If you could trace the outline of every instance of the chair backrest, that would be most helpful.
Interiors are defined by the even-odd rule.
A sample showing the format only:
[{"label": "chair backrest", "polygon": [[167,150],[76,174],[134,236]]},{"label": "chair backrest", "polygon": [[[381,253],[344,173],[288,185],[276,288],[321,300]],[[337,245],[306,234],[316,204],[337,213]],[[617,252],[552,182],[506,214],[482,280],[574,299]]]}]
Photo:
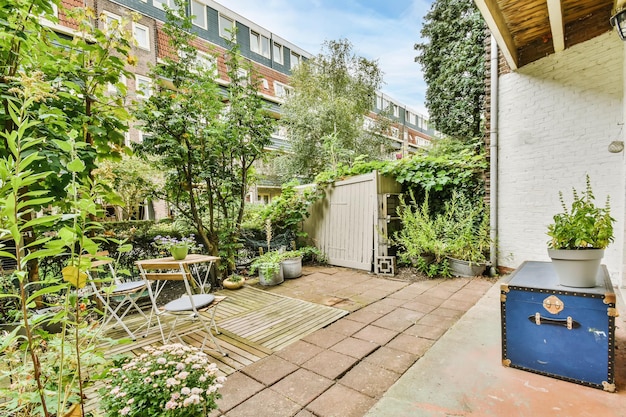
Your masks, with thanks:
[{"label": "chair backrest", "polygon": [[[93,271],[97,272],[102,270],[102,267],[108,268],[110,274],[114,284],[119,284],[122,282],[117,275],[117,274],[113,265],[113,259],[96,259],[91,262],[91,267],[89,272],[88,270],[88,274],[91,275],[90,272]],[[107,257],[110,253],[107,251],[96,252],[96,257]]]},{"label": "chair backrest", "polygon": [[187,271],[178,264],[174,264],[165,262],[152,262],[138,261],[136,263],[142,273],[142,275],[145,279],[158,281],[159,280],[174,280],[178,281],[183,280],[187,277]]},{"label": "chair backrest", "polygon": [[149,285],[149,290],[152,300],[156,305],[156,301],[164,287],[165,281],[183,281],[186,293],[191,296],[193,294],[192,287],[195,283],[195,281],[186,267],[178,263],[159,261],[137,261],[136,264],[143,279],[157,282],[153,290]]}]

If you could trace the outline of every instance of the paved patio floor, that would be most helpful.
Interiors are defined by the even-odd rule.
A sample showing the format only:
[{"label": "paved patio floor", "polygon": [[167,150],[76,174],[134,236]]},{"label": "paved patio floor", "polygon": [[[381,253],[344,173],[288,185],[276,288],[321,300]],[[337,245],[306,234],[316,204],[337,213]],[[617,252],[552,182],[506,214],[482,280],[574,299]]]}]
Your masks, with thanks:
[{"label": "paved patio floor", "polygon": [[280,294],[349,310],[350,314],[273,354],[230,375],[221,392],[223,397],[218,403],[219,409],[210,416],[278,416],[359,417],[365,415],[383,396],[448,330],[455,323],[492,287],[495,281],[482,278],[464,279],[443,279],[413,282],[394,279],[387,279],[363,272],[342,268],[315,268],[305,270],[307,276],[265,289]]},{"label": "paved patio floor", "polygon": [[[221,391],[223,396],[212,416],[236,417],[241,416],[393,417],[414,416],[569,416],[626,416],[626,334],[623,317],[617,319],[616,374],[618,393],[610,393],[502,366],[500,344],[499,283],[485,278],[435,280],[412,282],[381,279],[369,274],[341,268],[310,269],[305,277],[266,290],[321,303],[347,306],[352,313],[276,353],[232,374]],[[374,289],[366,295],[363,289],[338,288],[343,274],[352,276],[362,274],[362,283]],[[352,290],[359,294],[346,294]]]}]

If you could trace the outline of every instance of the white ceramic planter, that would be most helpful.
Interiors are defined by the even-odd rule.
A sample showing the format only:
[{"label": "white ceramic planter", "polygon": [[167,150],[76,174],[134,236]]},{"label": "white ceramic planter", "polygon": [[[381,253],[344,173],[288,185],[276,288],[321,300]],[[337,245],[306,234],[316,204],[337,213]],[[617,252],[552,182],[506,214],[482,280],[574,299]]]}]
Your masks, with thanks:
[{"label": "white ceramic planter", "polygon": [[300,277],[302,274],[302,257],[298,257],[296,258],[286,259],[282,261],[282,265],[283,273],[285,279],[291,279]]},{"label": "white ceramic planter", "polygon": [[585,288],[595,287],[597,283],[598,272],[604,253],[603,249],[558,250],[549,249],[548,253],[551,259],[561,285],[570,287]]},{"label": "white ceramic planter", "polygon": [[270,277],[265,275],[263,265],[260,265],[258,271],[259,279],[259,283],[264,286],[272,286],[280,284],[284,281],[284,277],[282,263],[281,263],[276,271],[273,271],[273,273]]}]

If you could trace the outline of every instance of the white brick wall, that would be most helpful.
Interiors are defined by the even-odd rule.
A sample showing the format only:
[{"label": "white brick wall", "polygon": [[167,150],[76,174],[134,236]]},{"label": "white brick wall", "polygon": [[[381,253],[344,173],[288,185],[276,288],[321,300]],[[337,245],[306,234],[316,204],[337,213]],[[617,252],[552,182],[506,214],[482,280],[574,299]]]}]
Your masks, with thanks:
[{"label": "white brick wall", "polygon": [[571,188],[584,189],[586,172],[590,175],[596,198],[601,205],[610,194],[613,217],[617,218],[615,242],[607,249],[604,260],[615,282],[621,284],[624,240],[625,183],[624,178],[624,153],[612,154],[607,149],[611,141],[624,139],[623,81],[624,61],[624,44],[615,33],[611,32],[535,62],[509,74],[499,77],[499,130],[498,241],[500,265],[515,268],[525,260],[548,261],[546,229],[554,214],[560,211],[558,192],[563,190],[567,201],[571,201]]}]

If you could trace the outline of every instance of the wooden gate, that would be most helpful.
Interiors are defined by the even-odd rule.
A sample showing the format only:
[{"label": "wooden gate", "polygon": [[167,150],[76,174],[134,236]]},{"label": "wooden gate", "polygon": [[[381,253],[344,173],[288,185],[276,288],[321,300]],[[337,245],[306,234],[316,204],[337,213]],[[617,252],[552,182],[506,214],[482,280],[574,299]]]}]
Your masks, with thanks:
[{"label": "wooden gate", "polygon": [[311,207],[311,214],[304,224],[304,230],[322,252],[326,254],[329,264],[371,271],[374,257],[374,247],[375,241],[378,237],[378,203],[377,194],[383,192],[398,192],[400,185],[393,180],[380,176],[377,171],[371,173],[357,176],[341,181],[337,181],[326,189],[326,196]]},{"label": "wooden gate", "polygon": [[353,177],[347,180],[337,182],[327,188],[325,198],[317,202],[311,209],[311,215],[305,224],[305,229],[321,251],[326,254],[330,264],[335,265],[367,270],[371,269],[373,254],[373,235],[374,231],[372,227],[373,215],[376,209],[376,197],[375,176],[373,173]]}]

